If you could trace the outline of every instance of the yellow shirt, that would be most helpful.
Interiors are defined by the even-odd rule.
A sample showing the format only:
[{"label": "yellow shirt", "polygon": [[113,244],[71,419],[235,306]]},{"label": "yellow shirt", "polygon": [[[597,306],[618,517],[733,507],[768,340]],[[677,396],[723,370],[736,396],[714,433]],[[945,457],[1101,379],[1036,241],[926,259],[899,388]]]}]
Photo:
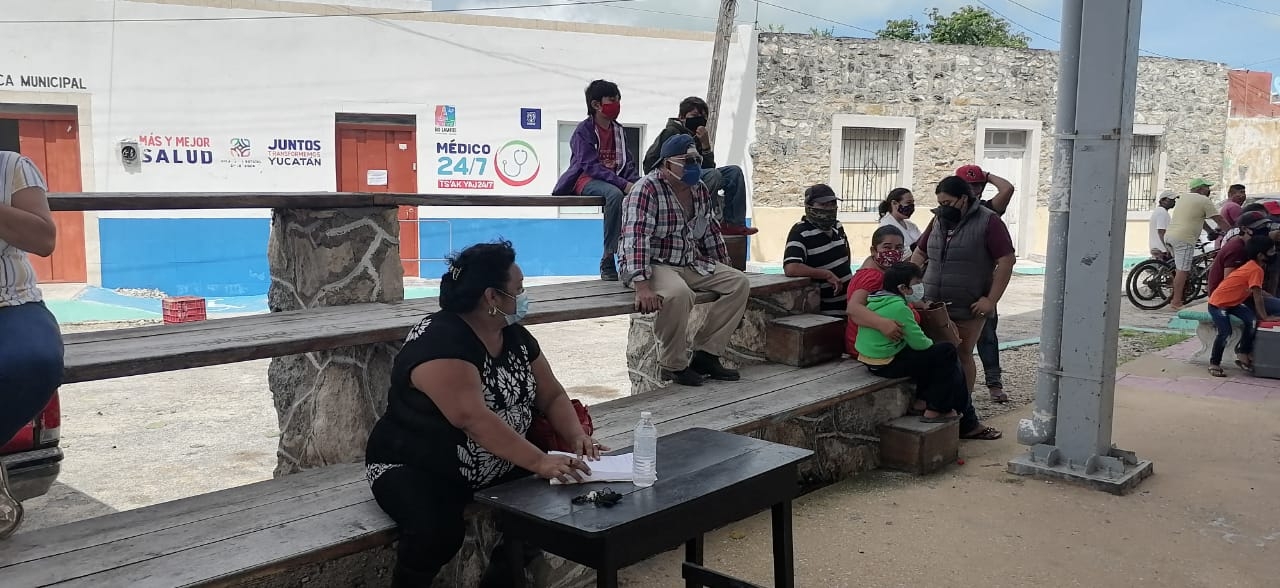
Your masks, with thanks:
[{"label": "yellow shirt", "polygon": [[1218,211],[1209,197],[1196,193],[1190,193],[1180,196],[1171,212],[1172,217],[1165,234],[1165,241],[1179,241],[1193,244],[1197,242],[1204,223],[1208,218],[1219,215]]},{"label": "yellow shirt", "polygon": [[[42,301],[41,292],[37,285],[37,278],[26,252],[0,239],[0,307],[14,306],[26,303]],[[44,179],[32,160],[17,153],[8,151],[0,151],[0,206],[9,206],[15,193],[29,187],[37,187],[48,190]]]}]

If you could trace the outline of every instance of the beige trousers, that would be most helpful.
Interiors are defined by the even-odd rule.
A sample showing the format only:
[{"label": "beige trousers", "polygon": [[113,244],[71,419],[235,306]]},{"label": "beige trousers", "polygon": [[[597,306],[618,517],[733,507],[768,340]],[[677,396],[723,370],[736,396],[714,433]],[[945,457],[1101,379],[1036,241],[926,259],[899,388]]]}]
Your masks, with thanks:
[{"label": "beige trousers", "polygon": [[655,336],[659,343],[659,363],[663,369],[678,371],[687,368],[690,362],[687,326],[694,306],[695,291],[706,291],[721,294],[716,301],[709,303],[705,321],[694,337],[693,349],[721,357],[728,345],[731,336],[742,320],[750,293],[750,282],[743,272],[723,264],[717,264],[712,275],[702,276],[694,269],[654,264],[651,273],[651,287],[662,299],[662,305],[654,321]]}]

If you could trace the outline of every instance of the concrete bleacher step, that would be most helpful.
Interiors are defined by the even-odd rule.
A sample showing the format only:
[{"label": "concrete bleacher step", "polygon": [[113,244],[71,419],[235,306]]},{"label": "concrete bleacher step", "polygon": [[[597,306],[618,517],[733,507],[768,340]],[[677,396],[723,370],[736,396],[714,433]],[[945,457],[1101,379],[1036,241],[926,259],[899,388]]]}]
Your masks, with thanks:
[{"label": "concrete bleacher step", "polygon": [[936,472],[957,461],[959,444],[959,421],[943,423],[925,423],[917,416],[904,416],[883,424],[879,427],[881,467],[919,474],[926,474]]}]

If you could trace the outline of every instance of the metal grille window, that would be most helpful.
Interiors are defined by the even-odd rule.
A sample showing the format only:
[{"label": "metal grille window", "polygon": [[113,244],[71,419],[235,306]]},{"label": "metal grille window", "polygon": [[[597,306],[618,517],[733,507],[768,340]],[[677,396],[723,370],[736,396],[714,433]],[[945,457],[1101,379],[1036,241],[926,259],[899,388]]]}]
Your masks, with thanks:
[{"label": "metal grille window", "polygon": [[1149,135],[1134,135],[1131,160],[1128,188],[1127,211],[1143,211],[1150,210],[1155,200],[1158,183],[1159,155],[1159,144],[1158,137]]},{"label": "metal grille window", "polygon": [[840,184],[837,188],[841,198],[841,210],[848,212],[875,212],[880,202],[891,190],[900,186],[902,181],[903,129],[884,128],[846,127],[842,129],[840,161]]}]

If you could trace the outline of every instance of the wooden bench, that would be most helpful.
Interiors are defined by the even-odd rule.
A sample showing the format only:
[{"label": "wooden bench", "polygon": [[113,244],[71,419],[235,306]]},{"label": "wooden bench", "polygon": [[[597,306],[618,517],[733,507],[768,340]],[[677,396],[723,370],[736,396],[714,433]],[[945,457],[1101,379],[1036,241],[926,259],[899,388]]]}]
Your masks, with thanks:
[{"label": "wooden bench", "polygon": [[[1218,332],[1207,310],[1207,302],[1185,308],[1177,312],[1177,318],[1197,322],[1196,332],[1197,338],[1201,344],[1201,349],[1189,360],[1196,363],[1209,364],[1213,344]],[[1237,317],[1229,316],[1233,329],[1225,349],[1232,350],[1239,342],[1240,334],[1238,327],[1243,324]]]},{"label": "wooden bench", "polygon": [[[358,555],[394,541],[394,524],[374,503],[359,463],[314,469],[277,479],[22,534],[0,544],[0,586],[36,586],[162,588],[178,586],[231,586],[282,573],[326,578],[319,585],[351,585],[358,581],[383,582],[394,553],[386,548]],[[698,388],[674,387],[591,406],[599,440],[618,449],[630,445],[630,434],[641,410],[653,411],[662,435],[696,427],[734,432],[818,451],[818,455],[800,470],[805,481],[838,479],[878,465],[876,426],[905,412],[910,398],[895,382],[870,375],[860,363],[844,359],[807,368],[768,364],[747,367],[740,382],[713,382]],[[346,556],[362,557],[358,564],[343,566],[322,563]],[[333,580],[336,566],[360,577]],[[489,516],[484,510],[474,506],[473,517]]]}]

